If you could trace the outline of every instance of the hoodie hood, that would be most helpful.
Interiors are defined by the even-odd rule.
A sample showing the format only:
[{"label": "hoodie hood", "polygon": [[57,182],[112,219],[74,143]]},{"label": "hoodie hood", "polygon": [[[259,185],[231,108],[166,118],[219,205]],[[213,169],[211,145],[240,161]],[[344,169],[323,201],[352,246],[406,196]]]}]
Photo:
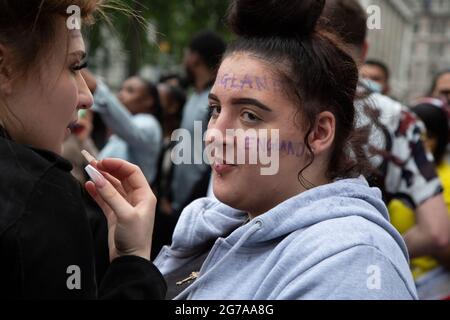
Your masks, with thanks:
[{"label": "hoodie hood", "polygon": [[384,229],[393,237],[407,258],[407,250],[402,238],[389,221],[389,215],[378,188],[371,188],[364,178],[341,180],[306,191],[283,202],[271,210],[247,223],[248,215],[244,212],[232,208],[214,199],[205,198],[197,200],[187,207],[182,214],[175,230],[171,249],[180,253],[191,254],[205,249],[220,237],[225,238],[228,244],[232,246],[236,244],[254,225],[258,225],[257,231],[242,244],[243,247],[254,247],[290,234],[295,231],[306,228],[326,220],[355,216],[362,217],[378,225]]}]

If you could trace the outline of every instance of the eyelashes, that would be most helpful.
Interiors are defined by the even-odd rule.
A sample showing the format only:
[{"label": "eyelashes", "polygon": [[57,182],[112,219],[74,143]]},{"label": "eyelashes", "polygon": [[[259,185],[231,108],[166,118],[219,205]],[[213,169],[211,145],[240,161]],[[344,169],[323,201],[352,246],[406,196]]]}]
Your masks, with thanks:
[{"label": "eyelashes", "polygon": [[[241,118],[242,120],[249,124],[257,124],[257,123],[262,121],[262,119],[255,114],[251,112],[247,111],[243,112],[242,111]],[[208,118],[211,119],[217,119],[221,112],[221,106],[217,105],[209,105],[208,108]]]},{"label": "eyelashes", "polygon": [[208,118],[217,117],[218,114],[220,114],[220,111],[221,107],[217,105],[209,105],[208,108]]},{"label": "eyelashes", "polygon": [[74,66],[72,68],[73,71],[78,71],[88,67],[88,62],[87,60],[83,62],[81,62],[81,63]]}]

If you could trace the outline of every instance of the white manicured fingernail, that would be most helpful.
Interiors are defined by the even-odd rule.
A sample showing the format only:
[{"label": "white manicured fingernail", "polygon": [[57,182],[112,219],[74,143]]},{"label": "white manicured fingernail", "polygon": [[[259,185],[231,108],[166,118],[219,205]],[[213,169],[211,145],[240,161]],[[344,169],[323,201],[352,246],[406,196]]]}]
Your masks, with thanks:
[{"label": "white manicured fingernail", "polygon": [[84,150],[80,152],[82,153],[82,154],[88,163],[90,163],[94,161],[95,162],[97,161],[88,151]]},{"label": "white manicured fingernail", "polygon": [[92,166],[90,165],[89,165],[85,167],[85,170],[97,187],[101,188],[105,186],[106,184],[106,180],[102,174]]}]

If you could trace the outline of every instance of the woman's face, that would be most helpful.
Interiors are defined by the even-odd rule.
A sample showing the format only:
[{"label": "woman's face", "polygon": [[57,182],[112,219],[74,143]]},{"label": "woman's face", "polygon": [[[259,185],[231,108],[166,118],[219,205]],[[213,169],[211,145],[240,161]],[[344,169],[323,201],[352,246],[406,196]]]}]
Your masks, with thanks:
[{"label": "woman's face", "polygon": [[51,49],[43,55],[38,64],[24,77],[12,82],[11,93],[6,96],[6,103],[15,116],[7,118],[14,122],[12,126],[9,122],[5,124],[12,138],[20,143],[61,154],[63,141],[67,138],[70,133],[69,127],[77,121],[78,109],[88,109],[93,103],[93,98],[79,70],[86,54],[84,42],[80,30],[73,30],[69,31],[66,27],[65,18],[57,17],[56,35]]},{"label": "woman's face", "polygon": [[[261,175],[262,164],[239,164],[219,166],[222,161],[215,153],[213,157],[213,185],[215,196],[221,201],[235,208],[246,211],[254,215],[261,214],[274,207],[281,202],[301,192],[302,188],[297,177],[299,171],[306,165],[309,158],[303,144],[305,133],[299,124],[298,106],[290,97],[283,88],[283,84],[269,66],[260,60],[243,53],[237,53],[226,58],[219,69],[217,80],[211,91],[209,102],[212,114],[209,124],[208,129],[215,129],[225,135],[227,129],[263,129],[268,130],[268,138],[274,129],[279,131],[279,146],[273,145],[270,141],[271,148],[278,148],[279,154],[279,168],[275,175]],[[247,150],[251,143],[260,143],[264,147],[269,139],[258,135],[261,140],[248,139],[246,144]],[[226,146],[232,140],[226,140],[223,148],[226,155]],[[206,144],[210,145],[214,139],[209,138]]]},{"label": "woman's face", "polygon": [[437,80],[435,91],[433,92],[433,96],[446,99],[447,102],[450,103],[450,72],[444,74]]},{"label": "woman's face", "polygon": [[121,103],[133,114],[143,113],[147,113],[151,111],[154,101],[152,97],[148,94],[145,83],[138,77],[132,77],[126,80],[125,80],[118,94],[118,98]]}]

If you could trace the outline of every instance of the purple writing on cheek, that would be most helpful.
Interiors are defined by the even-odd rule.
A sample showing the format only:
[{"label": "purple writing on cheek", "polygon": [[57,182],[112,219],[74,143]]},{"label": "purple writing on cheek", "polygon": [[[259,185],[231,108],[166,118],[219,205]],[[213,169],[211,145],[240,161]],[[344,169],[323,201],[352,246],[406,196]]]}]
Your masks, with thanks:
[{"label": "purple writing on cheek", "polygon": [[277,151],[281,154],[294,155],[292,156],[300,157],[304,155],[305,149],[305,145],[300,142],[295,142],[288,140],[282,140],[278,143],[273,142],[269,139],[262,139],[251,137],[245,137],[245,149],[247,150],[258,151],[262,150],[267,151]]}]

